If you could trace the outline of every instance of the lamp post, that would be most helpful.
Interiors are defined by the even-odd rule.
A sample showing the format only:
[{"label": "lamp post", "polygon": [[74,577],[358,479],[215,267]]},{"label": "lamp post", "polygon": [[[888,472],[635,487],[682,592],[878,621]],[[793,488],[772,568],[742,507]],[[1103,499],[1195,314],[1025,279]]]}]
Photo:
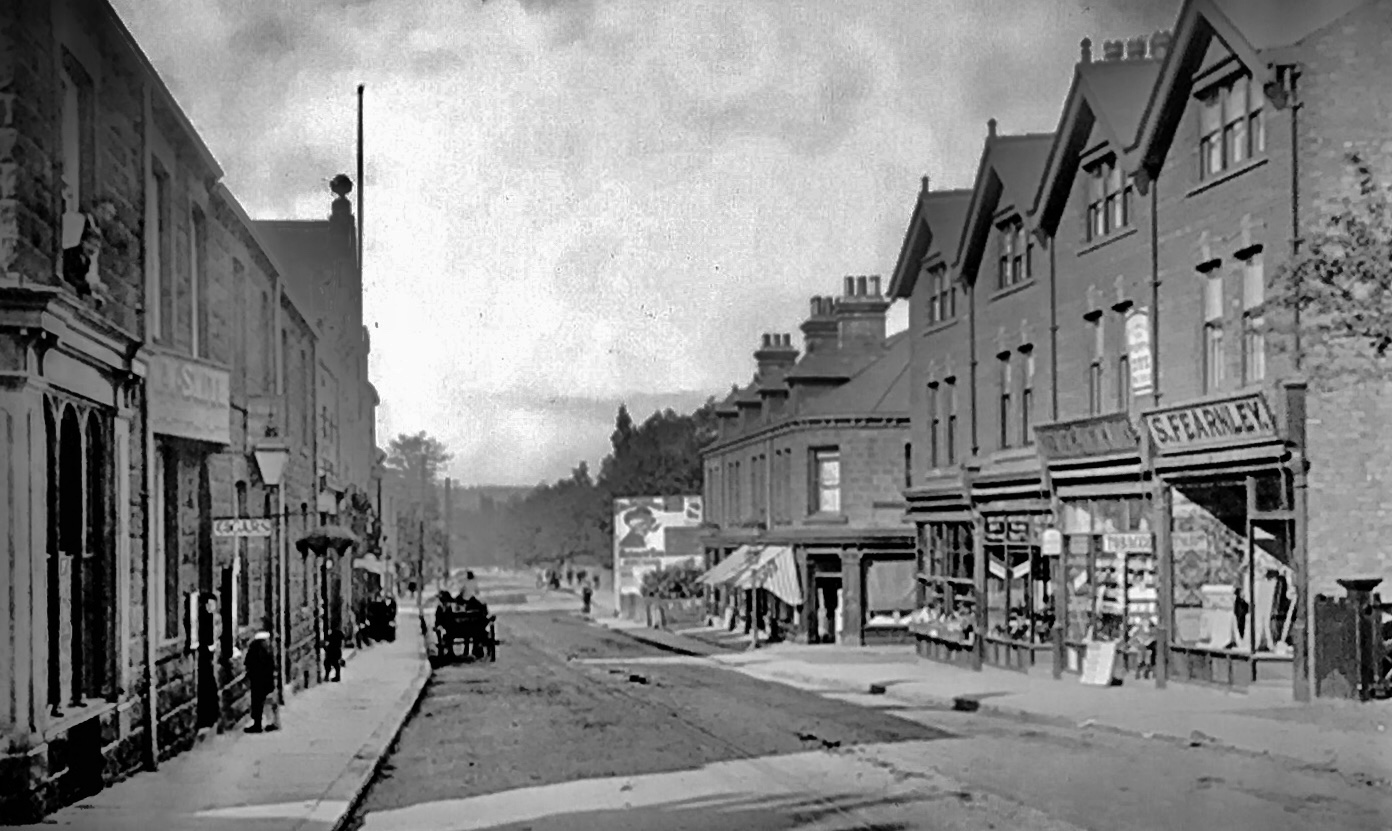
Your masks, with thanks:
[{"label": "lamp post", "polygon": [[278,439],[277,432],[273,427],[268,427],[265,439],[257,443],[253,451],[262,480],[267,489],[276,492],[274,534],[272,547],[275,566],[275,627],[281,630],[276,637],[278,655],[276,676],[278,699],[284,701],[285,678],[288,671],[287,663],[289,630],[286,621],[286,563],[284,543],[281,483],[285,467],[290,457],[290,448]]}]

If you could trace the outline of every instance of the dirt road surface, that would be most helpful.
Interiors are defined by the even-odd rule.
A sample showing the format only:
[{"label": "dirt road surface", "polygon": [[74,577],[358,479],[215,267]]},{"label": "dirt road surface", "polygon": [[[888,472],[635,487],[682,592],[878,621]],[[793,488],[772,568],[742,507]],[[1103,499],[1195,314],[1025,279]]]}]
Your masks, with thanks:
[{"label": "dirt road surface", "polygon": [[569,611],[501,614],[498,662],[440,668],[350,827],[367,831],[416,831],[612,829],[623,831],[813,829],[1197,829],[1392,829],[1392,794],[1273,760],[1117,736],[1034,726],[978,715],[896,706],[880,697],[803,691],[750,678],[697,657],[678,656],[590,624]]}]

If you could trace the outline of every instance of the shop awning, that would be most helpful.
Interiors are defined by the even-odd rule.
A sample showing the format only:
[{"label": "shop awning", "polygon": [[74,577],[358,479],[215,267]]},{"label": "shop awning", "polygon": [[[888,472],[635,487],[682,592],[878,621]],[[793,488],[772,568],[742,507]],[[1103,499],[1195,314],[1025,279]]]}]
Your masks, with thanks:
[{"label": "shop awning", "polygon": [[794,606],[802,605],[803,599],[796,561],[791,546],[768,546],[763,549],[755,563],[739,575],[736,586],[740,588],[762,588],[770,592],[784,602]]},{"label": "shop awning", "polygon": [[741,573],[751,565],[752,555],[757,549],[748,545],[742,545],[698,578],[698,582],[713,586],[725,585],[739,577]]}]

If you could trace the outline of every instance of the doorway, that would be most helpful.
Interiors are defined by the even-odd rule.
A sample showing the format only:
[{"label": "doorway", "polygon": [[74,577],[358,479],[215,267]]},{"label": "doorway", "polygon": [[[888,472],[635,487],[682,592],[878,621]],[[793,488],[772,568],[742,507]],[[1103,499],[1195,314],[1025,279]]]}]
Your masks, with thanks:
[{"label": "doorway", "polygon": [[814,577],[815,589],[815,605],[813,611],[814,617],[812,634],[814,643],[832,644],[837,642],[838,638],[839,599],[842,586],[841,574],[819,574]]}]

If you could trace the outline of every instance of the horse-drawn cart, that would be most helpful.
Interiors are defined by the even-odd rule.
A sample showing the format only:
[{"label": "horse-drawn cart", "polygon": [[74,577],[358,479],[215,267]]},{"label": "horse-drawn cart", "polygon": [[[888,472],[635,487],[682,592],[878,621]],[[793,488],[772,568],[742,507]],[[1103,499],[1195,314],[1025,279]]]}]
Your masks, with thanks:
[{"label": "horse-drawn cart", "polygon": [[497,645],[495,617],[485,610],[467,609],[444,605],[436,611],[434,630],[433,649],[427,651],[432,667],[464,661],[496,661],[496,649]]}]

